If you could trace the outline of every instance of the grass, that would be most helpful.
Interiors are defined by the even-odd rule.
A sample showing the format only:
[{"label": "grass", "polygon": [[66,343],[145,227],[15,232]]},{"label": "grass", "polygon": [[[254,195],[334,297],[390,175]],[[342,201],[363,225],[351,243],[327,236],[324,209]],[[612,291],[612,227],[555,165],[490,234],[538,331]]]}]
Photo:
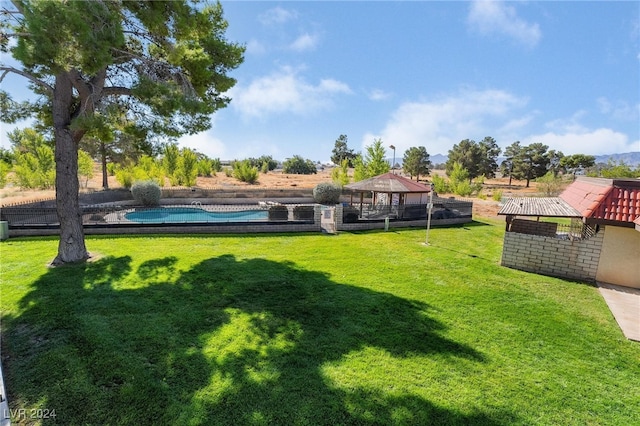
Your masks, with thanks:
[{"label": "grass", "polygon": [[[462,424],[506,425],[558,424],[640,424],[640,344],[626,341],[594,286],[499,267],[504,223],[489,220],[458,227],[433,229],[429,235],[430,246],[424,247],[425,230],[349,233],[337,235],[186,236],[87,237],[88,249],[101,257],[90,264],[51,269],[45,266],[56,255],[56,239],[12,239],[0,245],[2,264],[2,352],[4,373],[12,410],[55,410],[56,416],[43,424],[162,424]],[[13,418],[18,423],[34,419]]]}]

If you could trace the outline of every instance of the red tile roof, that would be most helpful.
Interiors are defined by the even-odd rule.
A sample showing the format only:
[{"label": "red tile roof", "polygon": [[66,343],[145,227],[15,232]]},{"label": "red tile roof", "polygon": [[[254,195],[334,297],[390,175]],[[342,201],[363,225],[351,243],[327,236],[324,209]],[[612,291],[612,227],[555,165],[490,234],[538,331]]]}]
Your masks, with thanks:
[{"label": "red tile roof", "polygon": [[640,180],[634,179],[605,179],[580,177],[571,184],[559,197],[580,212],[586,218],[599,219],[622,222],[634,222],[640,218]]}]

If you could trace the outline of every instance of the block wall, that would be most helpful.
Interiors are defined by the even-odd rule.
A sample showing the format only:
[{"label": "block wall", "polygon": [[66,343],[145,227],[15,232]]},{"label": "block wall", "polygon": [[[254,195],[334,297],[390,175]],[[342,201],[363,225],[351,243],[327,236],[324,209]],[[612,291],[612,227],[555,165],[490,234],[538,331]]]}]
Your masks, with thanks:
[{"label": "block wall", "polygon": [[505,233],[501,265],[520,270],[558,277],[588,281],[595,281],[604,238],[605,227],[601,226],[599,232],[589,239],[570,241],[549,237],[510,232]]}]

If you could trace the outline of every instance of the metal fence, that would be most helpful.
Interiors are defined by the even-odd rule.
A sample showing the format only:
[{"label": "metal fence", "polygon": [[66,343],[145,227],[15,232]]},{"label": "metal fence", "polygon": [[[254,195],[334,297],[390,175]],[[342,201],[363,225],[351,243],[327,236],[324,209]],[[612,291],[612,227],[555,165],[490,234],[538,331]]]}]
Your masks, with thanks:
[{"label": "metal fence", "polygon": [[[243,205],[203,205],[199,202],[194,202],[190,204],[174,205],[164,205],[160,207],[129,206],[113,205],[89,206],[81,208],[83,225],[146,223],[130,219],[132,213],[148,212],[154,224],[234,222],[281,221],[314,221],[314,205],[285,205],[277,203],[266,205],[247,204]],[[56,208],[50,207],[35,207],[14,206],[1,208],[0,213],[0,220],[7,221],[10,228],[21,228],[51,226],[59,226],[59,222]],[[195,215],[191,213],[213,213],[218,215]],[[243,215],[242,212],[256,212],[252,215]],[[182,214],[176,213],[179,209]]]},{"label": "metal fence", "polygon": [[[366,203],[354,203],[343,206],[343,222],[355,222],[359,220],[382,220],[386,218],[405,220],[417,220],[426,219],[428,215],[428,204],[383,205]],[[434,198],[431,214],[432,220],[460,218],[472,216],[472,202],[454,199]]]}]

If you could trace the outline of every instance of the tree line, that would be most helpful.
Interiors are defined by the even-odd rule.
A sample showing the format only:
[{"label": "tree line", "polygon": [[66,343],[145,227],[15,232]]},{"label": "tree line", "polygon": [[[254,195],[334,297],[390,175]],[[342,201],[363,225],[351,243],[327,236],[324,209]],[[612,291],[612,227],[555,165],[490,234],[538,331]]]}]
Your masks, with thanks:
[{"label": "tree line", "polygon": [[[465,139],[454,145],[448,152],[448,158],[444,166],[447,176],[459,178],[461,172],[470,183],[477,178],[494,178],[498,172],[504,177],[508,177],[511,186],[513,179],[525,181],[526,188],[530,186],[530,182],[551,173],[554,178],[561,174],[569,174],[575,177],[576,173],[584,173],[593,177],[624,178],[640,177],[640,167],[633,168],[623,163],[610,162],[606,164],[596,164],[594,156],[582,154],[564,155],[561,151],[551,150],[547,145],[540,143],[523,145],[518,140],[504,149],[504,160],[497,164],[502,151],[494,138],[488,136],[478,142],[470,139]],[[383,162],[388,165],[385,147],[380,139],[375,140],[371,146],[367,146],[364,155],[348,148],[346,135],[341,135],[335,142],[331,158],[332,162],[344,170],[347,166],[354,168],[354,180],[375,176],[374,171],[379,172],[381,168],[388,172],[389,166],[385,169]],[[410,148],[403,154],[402,167],[404,173],[417,180],[422,176],[428,176],[433,166],[429,154],[424,146]]]}]

